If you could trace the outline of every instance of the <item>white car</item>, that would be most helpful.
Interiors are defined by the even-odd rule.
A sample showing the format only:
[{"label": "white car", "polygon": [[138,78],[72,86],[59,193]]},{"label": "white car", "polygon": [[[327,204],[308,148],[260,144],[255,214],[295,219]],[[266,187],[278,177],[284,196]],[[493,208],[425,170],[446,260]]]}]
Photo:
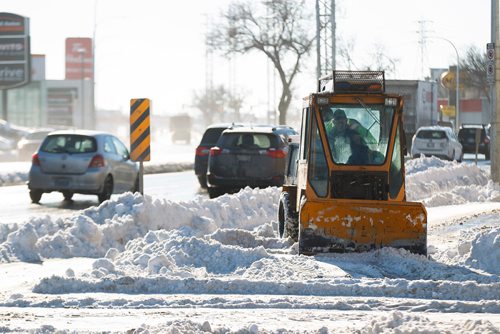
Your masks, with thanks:
[{"label": "white car", "polygon": [[451,128],[439,126],[426,126],[418,129],[412,140],[411,156],[415,158],[420,157],[421,154],[428,156],[435,156],[441,158],[441,159],[454,160],[461,162],[463,157],[463,148],[456,135]]}]

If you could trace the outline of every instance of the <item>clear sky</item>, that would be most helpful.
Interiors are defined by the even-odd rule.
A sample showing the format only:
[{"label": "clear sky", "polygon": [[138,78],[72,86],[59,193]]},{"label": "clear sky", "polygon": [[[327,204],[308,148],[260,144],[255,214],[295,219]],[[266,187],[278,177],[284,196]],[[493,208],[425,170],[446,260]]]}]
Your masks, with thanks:
[{"label": "clear sky", "polygon": [[[30,17],[31,53],[46,54],[46,79],[64,79],[64,46],[66,37],[95,37],[96,103],[98,108],[118,108],[127,112],[130,98],[145,97],[152,99],[154,113],[171,114],[189,110],[194,92],[203,92],[206,82],[206,62],[204,42],[204,32],[210,21],[215,21],[220,11],[229,0],[202,0],[180,1],[140,0],[1,0],[1,11]],[[397,69],[394,79],[418,79],[429,74],[428,67],[445,68],[456,63],[456,53],[449,43],[431,36],[446,38],[454,44],[461,57],[471,45],[484,50],[491,37],[491,0],[378,0],[337,0],[337,43],[350,43],[355,66],[363,67],[370,63],[374,48],[381,47],[389,58],[396,61]],[[259,114],[267,108],[268,99],[279,98],[279,81],[267,80],[267,64],[262,55],[255,53],[245,56],[239,56],[231,64],[226,60],[215,58],[212,63],[214,83],[227,85],[231,82],[235,90],[248,95],[246,109]],[[315,57],[314,53],[303,69],[307,72],[297,80],[295,94],[297,99],[307,95],[315,86]],[[314,8],[315,0],[306,0],[307,7]],[[419,41],[422,36],[426,36],[423,50]]]}]

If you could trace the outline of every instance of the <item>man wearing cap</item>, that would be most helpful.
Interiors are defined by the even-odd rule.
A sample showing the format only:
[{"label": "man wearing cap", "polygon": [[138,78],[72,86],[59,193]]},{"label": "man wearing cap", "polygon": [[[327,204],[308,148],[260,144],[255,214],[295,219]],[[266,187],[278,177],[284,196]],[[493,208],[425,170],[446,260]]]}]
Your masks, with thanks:
[{"label": "man wearing cap", "polygon": [[368,148],[358,132],[352,129],[348,125],[348,120],[344,110],[340,109],[336,109],[333,114],[333,118],[330,122],[333,126],[328,126],[325,119],[325,125],[332,152],[334,162],[338,163],[357,164],[364,164],[368,162]]}]

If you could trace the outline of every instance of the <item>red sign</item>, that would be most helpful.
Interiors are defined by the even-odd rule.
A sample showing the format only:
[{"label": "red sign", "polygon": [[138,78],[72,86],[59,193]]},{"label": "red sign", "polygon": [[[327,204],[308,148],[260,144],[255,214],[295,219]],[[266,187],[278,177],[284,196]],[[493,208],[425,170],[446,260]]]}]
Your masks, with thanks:
[{"label": "red sign", "polygon": [[93,79],[94,75],[93,71],[94,65],[93,66],[94,59],[93,55],[92,38],[66,38],[66,70],[65,79],[70,80]]}]

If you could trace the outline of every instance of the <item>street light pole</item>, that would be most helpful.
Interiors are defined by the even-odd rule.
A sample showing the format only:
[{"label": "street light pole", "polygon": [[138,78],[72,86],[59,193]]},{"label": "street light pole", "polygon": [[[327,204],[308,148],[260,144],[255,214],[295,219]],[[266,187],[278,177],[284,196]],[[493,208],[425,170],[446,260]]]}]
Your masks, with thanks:
[{"label": "street light pole", "polygon": [[84,123],[85,117],[85,113],[84,109],[85,105],[84,100],[84,61],[85,49],[81,48],[76,51],[79,53],[81,62],[80,65],[80,72],[81,80],[80,85],[81,83],[81,89],[80,93],[81,97],[80,96],[81,102],[81,114],[80,118],[81,124],[78,126],[81,128],[85,128]]},{"label": "street light pole", "polygon": [[459,90],[460,75],[459,68],[459,54],[456,47],[455,46],[451,41],[445,38],[441,37],[432,37],[434,38],[443,40],[447,42],[452,46],[455,51],[457,59],[456,72],[456,103],[455,101],[456,106],[455,123],[457,133],[460,126],[460,117],[459,119],[460,111],[460,102],[459,97],[460,99]]}]

